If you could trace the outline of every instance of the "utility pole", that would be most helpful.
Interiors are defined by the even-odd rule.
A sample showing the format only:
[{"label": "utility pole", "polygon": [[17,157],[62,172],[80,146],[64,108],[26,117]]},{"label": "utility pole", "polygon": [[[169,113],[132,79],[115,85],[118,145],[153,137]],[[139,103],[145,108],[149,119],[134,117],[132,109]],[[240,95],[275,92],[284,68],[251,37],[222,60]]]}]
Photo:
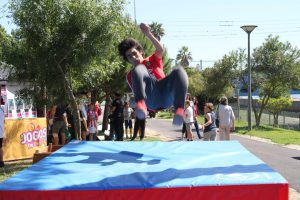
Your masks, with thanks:
[{"label": "utility pole", "polygon": [[135,0],[134,1],[134,13],[135,25],[137,25],[136,14],[136,5]]}]

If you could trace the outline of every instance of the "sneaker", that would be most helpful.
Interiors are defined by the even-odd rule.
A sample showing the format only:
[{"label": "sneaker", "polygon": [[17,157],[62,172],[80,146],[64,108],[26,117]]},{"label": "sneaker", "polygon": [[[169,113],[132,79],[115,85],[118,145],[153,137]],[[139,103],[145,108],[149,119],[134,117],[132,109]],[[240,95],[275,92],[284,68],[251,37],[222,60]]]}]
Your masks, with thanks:
[{"label": "sneaker", "polygon": [[183,123],[183,119],[184,109],[182,108],[177,108],[175,114],[173,118],[173,125],[177,126],[181,126]]},{"label": "sneaker", "polygon": [[147,113],[147,107],[144,100],[139,100],[141,101],[136,102],[136,106],[135,115],[138,119],[142,120],[146,119]]}]

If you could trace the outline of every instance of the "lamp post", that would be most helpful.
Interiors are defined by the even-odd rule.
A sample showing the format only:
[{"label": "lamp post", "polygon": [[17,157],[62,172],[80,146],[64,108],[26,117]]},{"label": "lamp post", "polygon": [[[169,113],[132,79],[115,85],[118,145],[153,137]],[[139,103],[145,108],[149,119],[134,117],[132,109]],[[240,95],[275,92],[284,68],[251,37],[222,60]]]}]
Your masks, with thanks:
[{"label": "lamp post", "polygon": [[248,72],[249,70],[248,77],[248,130],[252,130],[252,120],[251,116],[252,108],[252,104],[251,99],[252,101],[251,86],[252,79],[251,76],[251,72],[250,55],[250,35],[253,30],[258,26],[254,25],[245,25],[240,27],[241,28],[248,34]]}]

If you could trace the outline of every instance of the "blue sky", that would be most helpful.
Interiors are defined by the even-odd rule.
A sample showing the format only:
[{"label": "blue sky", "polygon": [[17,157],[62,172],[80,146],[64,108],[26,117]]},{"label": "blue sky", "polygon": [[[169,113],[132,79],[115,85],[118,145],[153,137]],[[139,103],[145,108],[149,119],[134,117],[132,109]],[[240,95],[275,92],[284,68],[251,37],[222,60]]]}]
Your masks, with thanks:
[{"label": "blue sky", "polygon": [[[239,27],[248,24],[253,24],[259,26],[251,34],[251,50],[256,47],[260,46],[270,34],[279,36],[281,41],[289,41],[294,46],[300,47],[300,0],[211,0],[207,1],[199,0],[135,0],[136,10],[136,19],[138,23],[142,22],[149,23],[155,22],[162,23],[165,30],[166,35],[162,38],[162,42],[168,50],[170,57],[175,58],[179,50],[183,46],[187,46],[192,54],[194,62],[190,65],[195,66],[202,59],[204,67],[213,65],[213,62],[222,58],[222,56],[233,50],[240,48],[247,48],[247,34]],[[2,12],[0,13],[0,22],[6,29],[9,33],[13,26],[7,20]],[[125,11],[134,19],[134,0],[129,0]],[[1,0],[0,5],[1,11],[5,9],[1,8],[7,3],[7,0]]]},{"label": "blue sky", "polygon": [[[247,48],[247,34],[239,27],[248,24],[253,24],[259,26],[251,34],[251,49],[260,46],[270,34],[279,36],[281,41],[288,41],[294,46],[300,47],[300,0],[294,0],[211,0],[207,1],[199,0],[150,0],[135,0],[136,10],[136,19],[138,23],[143,22],[148,23],[155,22],[162,23],[166,34],[161,40],[167,48],[171,58],[175,58],[179,49],[183,46],[188,46],[195,62],[191,65],[197,65],[198,61],[203,60],[203,65],[206,66],[212,65],[214,61],[222,58],[224,54],[239,48]],[[134,1],[130,0],[127,11],[133,19],[134,17]]]}]

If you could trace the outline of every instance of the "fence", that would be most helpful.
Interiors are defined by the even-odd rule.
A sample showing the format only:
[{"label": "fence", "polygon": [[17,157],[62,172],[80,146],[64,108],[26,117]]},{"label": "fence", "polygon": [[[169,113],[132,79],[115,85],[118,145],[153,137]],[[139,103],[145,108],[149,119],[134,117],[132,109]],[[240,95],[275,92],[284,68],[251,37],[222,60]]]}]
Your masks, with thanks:
[{"label": "fence", "polygon": [[[278,124],[280,128],[282,128],[294,130],[300,130],[300,112],[299,112],[282,111],[279,115],[278,120]],[[248,114],[247,107],[240,107],[240,109],[239,110],[237,104],[231,104],[232,107],[234,111],[236,118],[239,118],[240,120],[247,121],[248,119]],[[260,124],[263,125],[268,125],[273,126],[274,122],[273,114],[269,113],[266,109],[262,114]],[[255,118],[253,110],[252,111],[252,124],[256,125],[255,124]]]}]

